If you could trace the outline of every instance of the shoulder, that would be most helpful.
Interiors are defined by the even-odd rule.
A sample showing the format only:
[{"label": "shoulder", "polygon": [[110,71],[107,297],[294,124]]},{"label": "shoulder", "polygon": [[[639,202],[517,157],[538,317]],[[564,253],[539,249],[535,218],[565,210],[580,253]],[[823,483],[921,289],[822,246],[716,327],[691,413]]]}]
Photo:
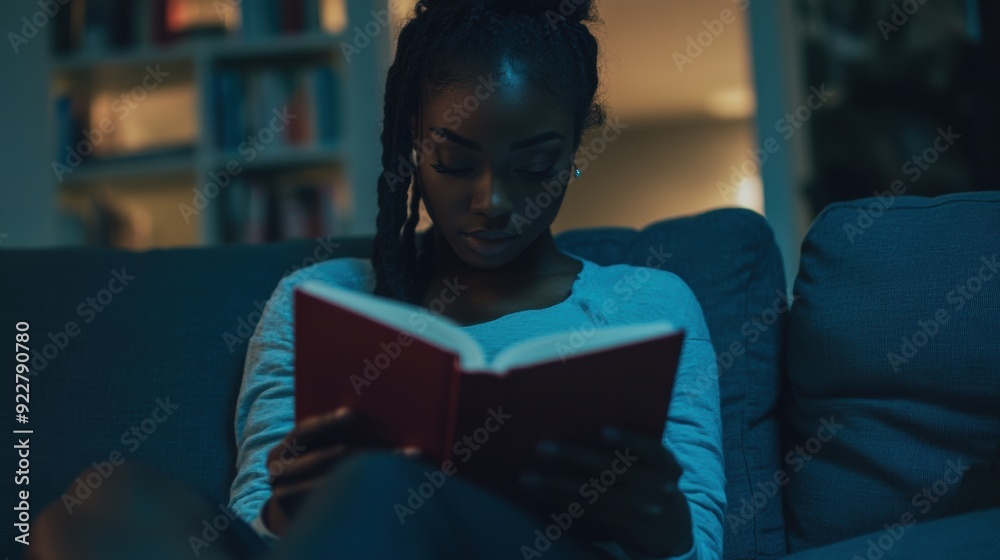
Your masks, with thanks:
[{"label": "shoulder", "polygon": [[349,257],[341,257],[324,261],[305,267],[297,269],[281,278],[273,291],[267,304],[274,312],[286,315],[291,314],[293,290],[305,281],[313,280],[350,289],[370,292],[374,290],[374,272],[370,260],[365,258]]},{"label": "shoulder", "polygon": [[296,270],[280,280],[278,287],[280,291],[289,292],[302,283],[308,280],[312,280],[360,291],[371,291],[374,287],[374,271],[370,259],[355,257],[341,257],[324,261]]},{"label": "shoulder", "polygon": [[[591,264],[591,296],[597,298],[602,306],[617,310],[620,320],[615,322],[633,322],[663,320],[673,323],[675,327],[687,330],[691,338],[708,338],[703,313],[697,298],[686,282],[674,273],[658,268],[620,264],[605,266]],[[607,313],[613,319],[612,313]]]}]

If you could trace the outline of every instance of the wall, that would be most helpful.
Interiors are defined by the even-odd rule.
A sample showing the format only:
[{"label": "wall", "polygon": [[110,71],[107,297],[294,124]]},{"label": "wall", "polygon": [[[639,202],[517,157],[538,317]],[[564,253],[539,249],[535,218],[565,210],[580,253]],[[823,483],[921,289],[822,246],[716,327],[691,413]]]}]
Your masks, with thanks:
[{"label": "wall", "polygon": [[[53,149],[49,133],[49,35],[52,25],[49,17],[40,10],[36,2],[20,1],[0,2],[0,29],[4,39],[0,49],[0,72],[4,78],[0,90],[0,120],[3,124],[3,132],[0,136],[0,150],[2,165],[0,172],[0,244],[4,247],[33,247],[54,245],[57,241],[56,199],[51,165]],[[13,33],[22,36],[23,18],[48,23],[39,28],[36,35],[23,44],[17,39],[16,53],[8,34]],[[30,33],[33,25],[23,31]]]},{"label": "wall", "polygon": [[740,164],[749,157],[745,151],[755,146],[752,121],[688,120],[629,122],[623,119],[622,123],[626,125],[621,134],[604,152],[592,160],[580,179],[571,185],[558,218],[553,226],[554,232],[580,227],[601,226],[625,226],[638,228],[661,219],[701,212],[708,208],[736,205],[735,197],[724,199],[716,183],[728,180],[731,174],[730,166]]}]

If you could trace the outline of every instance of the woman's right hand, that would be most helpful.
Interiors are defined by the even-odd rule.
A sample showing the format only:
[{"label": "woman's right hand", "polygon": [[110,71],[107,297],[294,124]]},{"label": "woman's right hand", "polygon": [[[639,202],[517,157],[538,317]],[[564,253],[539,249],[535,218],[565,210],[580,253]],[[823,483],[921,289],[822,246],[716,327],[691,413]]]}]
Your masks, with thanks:
[{"label": "woman's right hand", "polygon": [[386,448],[386,444],[376,436],[370,423],[353,410],[346,407],[342,407],[330,413],[309,418],[298,424],[268,454],[267,465],[272,493],[264,508],[263,521],[270,531],[279,536],[283,535],[289,522],[293,520],[301,505],[314,489],[321,484],[324,476],[337,464],[354,453],[365,449]]}]

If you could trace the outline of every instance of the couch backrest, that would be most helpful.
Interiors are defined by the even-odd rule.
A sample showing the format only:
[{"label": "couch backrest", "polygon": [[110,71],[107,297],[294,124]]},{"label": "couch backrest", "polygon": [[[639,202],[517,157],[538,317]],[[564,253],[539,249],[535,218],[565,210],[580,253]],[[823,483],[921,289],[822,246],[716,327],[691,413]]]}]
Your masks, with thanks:
[{"label": "couch backrest", "polygon": [[[314,239],[266,246],[236,246],[132,252],[100,249],[0,250],[0,292],[7,298],[0,317],[6,326],[22,320],[30,323],[33,375],[29,427],[33,428],[31,494],[35,510],[60,497],[72,482],[75,497],[85,499],[88,481],[73,484],[73,477],[93,462],[113,464],[125,460],[141,461],[200,488],[214,503],[225,504],[234,471],[234,403],[241,379],[245,347],[263,306],[280,278],[295,269],[329,258],[370,255],[370,239]],[[581,229],[556,236],[560,247],[602,264],[627,263],[667,269],[684,278],[701,302],[718,356],[720,379],[705,376],[704,383],[721,383],[729,510],[726,525],[726,558],[764,558],[784,553],[780,486],[768,487],[778,467],[777,434],[773,416],[785,320],[784,281],[781,260],[766,221],[748,210],[724,209],[689,218],[662,221],[639,231],[620,228]],[[3,526],[5,540],[11,527]]]}]

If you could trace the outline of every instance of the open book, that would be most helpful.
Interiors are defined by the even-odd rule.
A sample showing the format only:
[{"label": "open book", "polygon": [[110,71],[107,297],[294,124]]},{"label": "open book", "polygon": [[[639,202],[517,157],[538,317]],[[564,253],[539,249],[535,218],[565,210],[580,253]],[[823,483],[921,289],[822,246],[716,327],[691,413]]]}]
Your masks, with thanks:
[{"label": "open book", "polygon": [[520,470],[531,465],[537,441],[544,439],[581,442],[597,441],[601,426],[611,425],[660,439],[662,434],[684,334],[665,322],[602,328],[586,325],[573,331],[527,340],[509,347],[488,361],[476,341],[457,323],[429,309],[308,280],[294,290],[296,421],[347,405],[372,422],[379,433],[394,447],[417,446],[433,464],[446,466],[485,485],[510,485]]}]

